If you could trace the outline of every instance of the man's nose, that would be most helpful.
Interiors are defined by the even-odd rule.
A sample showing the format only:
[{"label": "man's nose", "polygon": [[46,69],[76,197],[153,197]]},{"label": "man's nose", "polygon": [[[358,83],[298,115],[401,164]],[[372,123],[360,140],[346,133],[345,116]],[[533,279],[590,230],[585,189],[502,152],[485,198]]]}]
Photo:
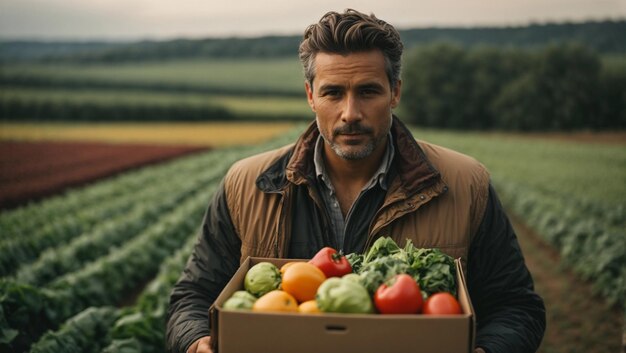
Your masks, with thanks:
[{"label": "man's nose", "polygon": [[355,95],[351,94],[347,94],[344,100],[342,116],[342,120],[346,123],[351,123],[359,121],[363,118],[362,112],[359,99]]}]

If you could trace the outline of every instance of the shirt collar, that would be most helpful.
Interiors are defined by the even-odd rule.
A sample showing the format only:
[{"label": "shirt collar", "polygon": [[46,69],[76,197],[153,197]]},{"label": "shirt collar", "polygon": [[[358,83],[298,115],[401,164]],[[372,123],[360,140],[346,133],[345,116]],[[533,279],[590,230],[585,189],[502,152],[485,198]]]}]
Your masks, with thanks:
[{"label": "shirt collar", "polygon": [[[382,189],[387,190],[387,179],[386,177],[391,166],[395,153],[392,134],[388,132],[387,146],[379,167],[368,184],[366,185],[364,189],[368,189],[372,187],[377,183],[381,186]],[[323,158],[324,140],[320,133],[317,139],[314,150],[314,165],[317,178],[322,180],[333,193],[334,189],[326,172],[325,164]]]}]

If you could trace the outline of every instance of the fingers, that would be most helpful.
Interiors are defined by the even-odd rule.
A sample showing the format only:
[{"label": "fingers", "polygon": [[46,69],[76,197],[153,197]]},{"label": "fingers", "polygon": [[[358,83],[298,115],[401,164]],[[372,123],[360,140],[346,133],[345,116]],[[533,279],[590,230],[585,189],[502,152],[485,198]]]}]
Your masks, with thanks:
[{"label": "fingers", "polygon": [[198,342],[199,342],[196,352],[197,353],[213,353],[213,352],[210,346],[210,338],[209,336],[201,338]]},{"label": "fingers", "polygon": [[213,352],[210,347],[210,336],[206,336],[197,340],[191,345],[187,351],[187,353],[213,353]]}]

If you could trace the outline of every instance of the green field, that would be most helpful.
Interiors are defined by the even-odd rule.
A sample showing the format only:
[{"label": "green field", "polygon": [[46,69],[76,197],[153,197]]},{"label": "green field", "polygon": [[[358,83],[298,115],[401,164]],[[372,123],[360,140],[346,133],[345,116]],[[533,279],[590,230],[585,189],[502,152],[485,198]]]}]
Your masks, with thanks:
[{"label": "green field", "polygon": [[416,138],[434,142],[475,157],[490,169],[494,177],[500,180],[509,180],[544,193],[603,205],[608,209],[622,208],[626,207],[626,152],[623,145],[607,144],[589,144],[541,139],[528,139],[522,135],[479,133],[462,133],[423,129],[413,129]]},{"label": "green field", "polygon": [[[266,120],[285,118],[291,120],[308,119],[311,115],[304,98],[304,80],[301,66],[297,56],[283,58],[257,59],[183,59],[139,62],[84,64],[5,63],[0,68],[0,120],[22,121],[26,120],[49,121],[117,121],[122,120],[134,110],[134,114],[129,120],[175,121],[180,120],[198,121],[262,119]],[[619,92],[620,78],[626,70],[624,54],[602,55],[603,74],[618,78],[610,80],[610,86]],[[608,109],[615,117],[619,116],[619,96],[608,95],[616,102],[615,108]],[[406,96],[403,101],[410,102],[412,97]],[[399,112],[407,107],[401,104]],[[410,115],[402,114],[407,120]]]},{"label": "green field", "polygon": [[31,120],[69,121],[152,120],[201,120],[258,119],[271,120],[275,119],[306,120],[312,115],[305,99],[302,70],[297,57],[262,60],[241,59],[237,60],[184,60],[113,64],[7,64],[0,67],[0,119],[16,121]]},{"label": "green field", "polygon": [[626,55],[622,54],[606,54],[602,56],[602,65],[605,70],[610,74],[616,73],[623,74],[626,70]]},{"label": "green field", "polygon": [[74,105],[91,104],[110,107],[121,106],[153,106],[157,107],[182,106],[189,108],[216,107],[224,108],[236,115],[253,118],[257,116],[274,116],[278,119],[285,116],[300,116],[305,120],[311,118],[312,114],[303,92],[302,97],[282,96],[256,96],[234,95],[199,93],[183,93],[141,90],[134,90],[86,89],[82,90],[11,87],[6,87],[0,94],[0,102],[14,100],[37,103],[39,102]]},{"label": "green field", "polygon": [[276,92],[288,94],[303,92],[304,82],[301,65],[296,56],[291,58],[262,60],[241,59],[221,60],[217,59],[195,60],[181,60],[112,64],[8,64],[0,68],[0,82],[10,79],[20,79],[26,82],[38,79],[70,85],[74,83],[107,83],[113,86],[133,84],[148,87],[186,87],[192,89],[225,89],[236,91],[240,89]]},{"label": "green field", "polygon": [[[73,341],[77,352],[151,351],[160,352],[163,346],[163,325],[168,293],[188,256],[203,209],[222,175],[234,160],[291,141],[301,129],[279,140],[249,148],[224,149],[134,172],[15,210],[0,212],[0,340],[0,351],[35,346],[34,353],[58,344],[56,352],[69,351],[58,342]],[[454,132],[413,128],[416,138],[448,147],[475,157],[490,170],[493,182],[505,206],[560,253],[565,264],[585,279],[589,279],[609,303],[624,307],[626,294],[626,150],[622,144],[587,144],[535,138],[513,134]],[[304,97],[302,70],[296,57],[266,60],[182,60],[116,64],[8,64],[0,66],[0,109],[18,101],[16,109],[33,106],[56,109],[58,116],[74,110],[79,115],[99,113],[89,106],[102,107],[100,115],[131,111],[135,107],[165,111],[166,120],[197,112],[203,119],[215,106],[243,119],[301,117],[305,120],[313,117]],[[608,74],[625,72],[624,55],[602,57]],[[137,297],[129,298],[128,293],[139,290],[135,285],[149,283]],[[131,191],[133,197],[118,197]]]},{"label": "green field", "polygon": [[[0,348],[19,351],[32,346],[32,352],[105,352],[114,352],[124,348],[125,352],[162,351],[165,314],[169,292],[185,263],[206,203],[230,164],[237,159],[292,141],[303,130],[302,126],[268,143],[250,147],[217,150],[138,170],[15,210],[0,212],[0,225],[3,235],[0,245],[0,339]],[[583,276],[592,280],[597,288],[610,302],[625,306],[626,285],[622,280],[626,274],[626,224],[625,210],[626,151],[622,146],[541,140],[517,135],[501,135],[482,133],[460,133],[413,129],[416,137],[467,153],[480,160],[491,171],[496,188],[506,206],[560,251],[565,262]],[[137,297],[128,295],[139,283],[149,283]]]},{"label": "green field", "polygon": [[626,158],[626,150],[622,144],[587,144],[525,137],[521,135],[478,133],[457,133],[415,129],[414,133],[417,138],[431,141],[470,155],[478,159],[490,170],[493,182],[505,205],[560,252],[563,261],[583,277],[595,283],[595,290],[612,302],[626,306],[626,284],[623,280],[626,276]]}]

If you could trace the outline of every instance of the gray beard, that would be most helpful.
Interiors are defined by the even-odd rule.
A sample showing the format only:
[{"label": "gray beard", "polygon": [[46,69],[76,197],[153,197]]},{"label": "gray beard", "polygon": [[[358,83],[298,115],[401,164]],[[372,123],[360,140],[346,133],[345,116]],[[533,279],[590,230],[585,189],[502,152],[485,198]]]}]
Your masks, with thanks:
[{"label": "gray beard", "polygon": [[[319,131],[326,144],[329,145],[336,155],[345,160],[354,161],[363,159],[371,155],[373,151],[377,148],[386,135],[381,136],[379,139],[375,139],[368,141],[366,145],[355,151],[351,150],[343,150],[340,146],[329,139],[323,132],[319,125],[319,121],[316,116],[316,123]],[[331,135],[335,133],[331,131]]]},{"label": "gray beard", "polygon": [[322,134],[322,136],[326,143],[329,144],[333,151],[341,158],[352,161],[359,160],[363,159],[371,155],[372,152],[374,151],[378,144],[377,141],[371,141],[369,142],[359,150],[355,151],[346,151],[342,150],[340,146],[330,141]]}]

